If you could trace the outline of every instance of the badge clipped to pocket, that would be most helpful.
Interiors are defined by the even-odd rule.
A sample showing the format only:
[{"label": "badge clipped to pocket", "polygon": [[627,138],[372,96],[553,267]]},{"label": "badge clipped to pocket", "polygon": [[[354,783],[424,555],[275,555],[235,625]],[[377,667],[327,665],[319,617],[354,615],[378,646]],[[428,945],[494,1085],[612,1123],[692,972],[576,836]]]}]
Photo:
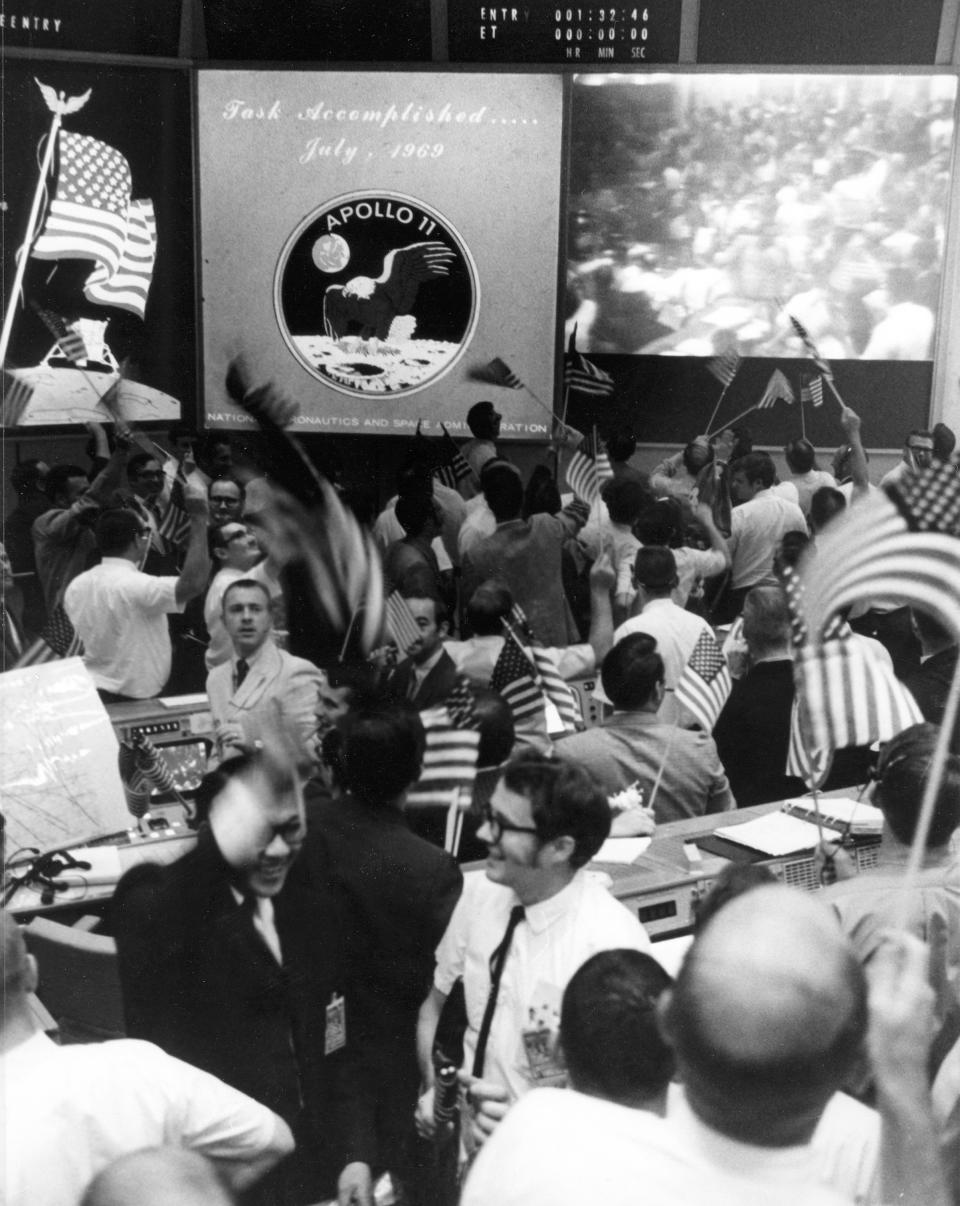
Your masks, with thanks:
[{"label": "badge clipped to pocket", "polygon": [[326,1007],[326,1016],[324,1050],[324,1055],[329,1055],[346,1047],[346,1031],[345,1000],[342,995],[333,994],[329,1003]]}]

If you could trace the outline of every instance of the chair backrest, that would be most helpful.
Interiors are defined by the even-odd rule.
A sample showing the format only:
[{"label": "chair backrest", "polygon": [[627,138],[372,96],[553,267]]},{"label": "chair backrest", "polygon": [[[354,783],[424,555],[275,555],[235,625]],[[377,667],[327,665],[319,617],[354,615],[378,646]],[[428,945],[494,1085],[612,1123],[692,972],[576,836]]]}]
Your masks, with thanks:
[{"label": "chair backrest", "polygon": [[28,950],[37,960],[40,975],[37,996],[58,1024],[62,1042],[88,1042],[121,1037],[125,1034],[123,1003],[117,964],[116,944],[111,937],[55,922],[43,917],[36,917],[22,930]]}]

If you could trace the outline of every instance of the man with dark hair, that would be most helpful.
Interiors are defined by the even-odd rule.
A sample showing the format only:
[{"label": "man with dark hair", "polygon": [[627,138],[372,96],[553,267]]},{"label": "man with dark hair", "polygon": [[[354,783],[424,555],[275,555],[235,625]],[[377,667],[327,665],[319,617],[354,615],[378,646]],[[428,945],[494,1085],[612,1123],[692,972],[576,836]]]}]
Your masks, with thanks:
[{"label": "man with dark hair", "polygon": [[211,527],[239,521],[243,513],[245,498],[245,488],[234,476],[227,475],[213,479],[208,487]]},{"label": "man with dark hair", "polygon": [[278,648],[271,638],[273,619],[269,590],[261,581],[242,577],[226,586],[222,603],[222,623],[233,650],[230,659],[214,667],[207,676],[207,687],[216,743],[216,758],[223,759],[238,751],[251,751],[270,727],[280,724],[291,743],[293,757],[304,766],[313,758],[312,739],[316,729],[315,711],[322,675],[312,663]]},{"label": "man with dark hair", "polygon": [[811,532],[815,536],[824,528],[829,521],[846,509],[847,501],[843,492],[836,488],[828,486],[823,486],[813,492],[810,501],[808,519]]},{"label": "man with dark hair", "polygon": [[798,504],[805,516],[809,516],[812,497],[817,490],[826,487],[836,487],[836,480],[831,473],[817,468],[816,459],[816,450],[810,441],[804,438],[791,441],[784,447],[784,454],[790,474],[789,479],[796,488],[798,496]]},{"label": "man with dark hair", "polygon": [[470,547],[463,557],[463,593],[467,600],[481,583],[491,578],[502,579],[509,588],[515,601],[522,607],[538,640],[549,646],[561,646],[577,639],[578,633],[563,587],[562,558],[564,542],[581,529],[589,514],[588,506],[577,498],[555,516],[541,513],[522,519],[523,484],[516,472],[504,464],[485,475],[485,496],[497,522],[495,532]]},{"label": "man with dark hair", "polygon": [[[271,1108],[287,1122],[298,1140],[293,1159],[277,1171],[277,1202],[300,1203],[328,1196],[345,1161],[342,1135],[349,1132],[349,1100],[356,1078],[344,1070],[355,1053],[354,1037],[343,1023],[343,916],[323,884],[292,873],[307,833],[300,781],[279,753],[269,746],[266,752],[229,759],[203,779],[195,797],[199,827],[196,847],[171,865],[142,864],[127,872],[118,885],[111,910],[128,1031],[217,1076]],[[327,1005],[340,1000],[340,1016],[333,1019]]]},{"label": "man with dark hair", "polygon": [[174,533],[167,531],[167,515],[172,503],[166,484],[164,472],[159,459],[153,454],[142,451],[131,455],[127,463],[128,489],[116,491],[112,505],[125,507],[133,511],[150,530],[150,542],[142,554],[140,567],[144,572],[159,576],[175,572],[178,552]]},{"label": "man with dark hair", "polygon": [[614,949],[596,953],[575,972],[563,993],[558,1044],[570,1083],[567,1091],[546,1088],[523,1098],[491,1137],[468,1174],[462,1206],[556,1206],[560,1203],[628,1201],[642,1182],[643,1136],[661,1130],[667,1090],[674,1066],[672,1053],[662,1040],[657,1027],[657,1003],[672,980],[651,956],[632,949]]},{"label": "man with dark hair", "polygon": [[934,455],[934,440],[932,431],[921,429],[914,429],[909,432],[904,443],[901,458],[897,465],[882,477],[880,483],[881,487],[897,484],[909,471],[927,469],[932,464]]},{"label": "man with dark hair", "polygon": [[387,548],[384,559],[384,575],[387,590],[418,590],[434,595],[439,594],[441,587],[441,574],[436,554],[432,548],[433,542],[441,533],[441,514],[430,492],[399,496],[395,509],[396,517],[406,534]]},{"label": "man with dark hair", "polygon": [[726,769],[735,798],[740,807],[780,800],[805,791],[803,781],[785,774],[794,694],[793,658],[789,615],[783,589],[777,585],[752,587],[743,604],[743,634],[749,658],[749,670],[736,680],[713,732],[721,762]]},{"label": "man with dark hair", "polygon": [[462,1075],[475,1109],[467,1138],[473,1146],[484,1141],[510,1106],[533,1085],[555,1083],[560,1074],[553,1048],[563,990],[576,969],[595,952],[617,947],[647,950],[650,942],[636,918],[607,892],[606,888],[582,870],[609,834],[611,817],[604,795],[584,770],[532,751],[519,754],[508,762],[486,808],[478,837],[488,845],[486,869],[467,874],[463,893],[439,947],[433,987],[421,1007],[418,1034],[421,1075],[428,1089],[418,1105],[417,1126],[422,1136],[433,1133],[433,1071],[431,1052],[441,1010],[457,979],[463,977],[467,1018]]},{"label": "man with dark hair", "polygon": [[[890,928],[905,928],[930,945],[929,980],[936,994],[934,1039],[930,1065],[934,1071],[960,1034],[960,868],[950,841],[960,822],[960,755],[950,754],[944,769],[923,856],[922,866],[908,894],[904,893],[903,880],[938,735],[937,726],[926,722],[906,729],[882,747],[875,775],[872,803],[883,812],[884,822],[877,864],[822,890],[821,897],[835,911],[861,962],[867,966],[875,956]],[[844,874],[846,861],[837,862],[838,874]]]},{"label": "man with dark hair", "polygon": [[153,532],[135,511],[119,509],[103,512],[96,524],[96,540],[102,554],[102,563],[76,577],[68,586],[64,598],[65,610],[84,646],[84,662],[102,698],[109,702],[119,699],[147,699],[159,696],[171,672],[172,651],[167,615],[182,612],[187,601],[203,591],[209,572],[206,493],[195,483],[186,487],[183,500],[191,521],[185,562],[178,576],[153,577],[139,569]]},{"label": "man with dark hair", "polygon": [[[98,514],[118,485],[130,444],[127,434],[118,432],[113,452],[91,483],[84,468],[73,464],[55,464],[49,471],[44,483],[49,507],[33,522],[32,535],[37,569],[47,613],[62,602],[64,592],[71,581],[84,570],[96,547],[92,526]],[[99,452],[106,456],[106,436],[98,424],[95,433]]]},{"label": "man with dark hair", "polygon": [[731,533],[728,542],[731,558],[730,585],[714,615],[715,622],[731,621],[739,612],[748,589],[771,575],[774,555],[784,535],[790,531],[806,532],[806,521],[800,507],[776,493],[774,488],[776,473],[772,458],[767,453],[751,453],[733,462],[730,467],[730,488],[734,506],[731,518]]},{"label": "man with dark hair", "polygon": [[634,633],[617,642],[605,658],[600,675],[605,693],[615,711],[599,725],[560,739],[554,748],[558,757],[587,771],[609,797],[636,785],[643,792],[643,805],[653,809],[657,824],[725,811],[736,806],[712,737],[698,730],[680,729],[657,719],[665,688],[663,662],[656,650],[656,641],[646,633]]},{"label": "man with dark hair", "polygon": [[486,486],[489,479],[496,482],[498,474],[505,472],[512,473],[522,484],[522,479],[519,469],[510,462],[495,456],[485,463],[480,473],[480,492],[467,503],[465,516],[457,534],[457,547],[461,562],[470,549],[482,539],[493,534],[498,522],[489,505],[486,495]]},{"label": "man with dark hair", "polygon": [[215,572],[205,595],[203,606],[203,619],[210,640],[204,657],[207,671],[231,659],[231,642],[223,625],[222,614],[223,597],[228,585],[242,578],[252,579],[263,584],[268,591],[275,621],[277,617],[278,598],[282,606],[282,592],[279,580],[280,568],[269,555],[263,556],[257,533],[245,523],[238,521],[227,521],[221,525],[211,524],[209,532],[210,553]]},{"label": "man with dark hair", "polygon": [[385,685],[385,696],[394,701],[407,700],[418,711],[443,704],[457,683],[457,670],[443,643],[449,631],[446,605],[436,596],[404,592],[405,600],[420,635],[404,652],[405,656],[391,672]]},{"label": "man with dark hair", "polygon": [[[690,658],[702,633],[712,633],[707,621],[673,602],[672,594],[678,583],[676,563],[672,550],[656,546],[646,546],[639,550],[635,560],[634,575],[640,611],[617,628],[614,633],[614,645],[632,633],[645,633],[654,638],[664,665],[665,692],[657,714],[664,723],[689,720],[682,715],[675,698],[675,691]],[[595,693],[605,704],[612,702],[602,689]]]},{"label": "man with dark hair", "polygon": [[270,1110],[227,1084],[147,1043],[126,1039],[97,1043],[57,1046],[38,1029],[29,995],[37,988],[38,968],[12,915],[0,912],[0,966],[3,984],[3,1010],[0,1019],[0,1075],[4,1088],[4,1159],[0,1163],[0,1195],[6,1206],[59,1206],[78,1202],[90,1181],[116,1157],[159,1143],[210,1158],[228,1183],[237,1188],[249,1186],[294,1147],[287,1125]]},{"label": "man with dark hair", "polygon": [[372,1169],[388,1169],[402,1181],[407,1174],[407,1147],[418,1084],[415,1038],[417,1011],[430,982],[436,948],[461,892],[462,876],[452,856],[410,832],[402,810],[404,794],[420,775],[425,738],[418,714],[408,707],[388,707],[349,713],[341,722],[342,742],[338,767],[345,795],[336,801],[308,792],[309,833],[304,855],[304,869],[313,879],[331,887],[347,920],[347,989],[351,1005],[348,1025],[360,1049],[360,1088],[351,1130],[366,1137],[363,1149],[347,1153],[348,1174],[340,1192],[355,1188],[361,1201],[366,1201]]},{"label": "man with dark hair", "polygon": [[502,416],[498,413],[494,404],[489,401],[481,401],[471,406],[466,417],[467,424],[473,437],[463,445],[460,451],[475,474],[478,481],[482,470],[487,461],[497,456],[496,442],[499,437]]}]

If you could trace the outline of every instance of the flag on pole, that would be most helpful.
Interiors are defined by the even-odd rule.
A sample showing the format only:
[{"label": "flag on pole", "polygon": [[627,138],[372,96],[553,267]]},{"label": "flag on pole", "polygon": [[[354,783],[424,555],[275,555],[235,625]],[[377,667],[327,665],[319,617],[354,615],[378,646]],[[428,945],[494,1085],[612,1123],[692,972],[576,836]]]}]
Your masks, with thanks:
[{"label": "flag on pole", "polygon": [[389,630],[398,647],[404,654],[416,640],[420,639],[420,631],[412,612],[405,599],[398,590],[394,590],[386,600],[386,613]]},{"label": "flag on pole", "polygon": [[593,506],[599,499],[602,485],[613,477],[612,469],[606,452],[598,452],[594,446],[594,442],[586,436],[572,455],[566,469],[566,480],[574,495]]},{"label": "flag on pole", "polygon": [[132,178],[128,161],[118,150],[94,138],[61,130],[58,137],[59,167],[56,193],[41,231],[30,253],[37,259],[92,259],[98,264],[85,285],[85,296],[98,304],[118,305],[143,316],[156,251],[156,227],[151,200],[131,201]]},{"label": "flag on pole", "polygon": [[720,355],[709,360],[706,366],[708,370],[725,388],[729,386],[738,372],[742,359],[736,348],[731,348]]},{"label": "flag on pole", "polygon": [[491,360],[488,364],[470,369],[468,375],[470,380],[512,389],[524,389],[524,384],[500,357]]},{"label": "flag on pole", "polygon": [[490,685],[493,690],[500,692],[510,707],[516,724],[541,713],[543,706],[543,693],[535,681],[533,666],[512,634],[508,632],[491,676]]},{"label": "flag on pole", "polygon": [[541,692],[554,706],[565,731],[576,731],[582,724],[582,714],[577,696],[560,674],[551,656],[545,648],[537,645],[527,615],[519,604],[514,603],[509,617],[503,620],[504,630],[523,650],[532,664],[531,669],[534,682]]},{"label": "flag on pole", "polygon": [[802,382],[800,398],[802,403],[810,403],[814,407],[818,407],[823,405],[824,398],[823,391],[823,378],[819,374],[806,379]]},{"label": "flag on pole", "polygon": [[425,732],[426,741],[420,778],[407,792],[405,807],[450,806],[455,793],[465,805],[469,803],[476,775],[480,733],[476,727],[463,727],[454,717],[446,706],[439,706],[419,713]]},{"label": "flag on pole", "polygon": [[45,664],[57,660],[83,655],[83,645],[72,624],[61,602],[56,604],[50,613],[38,638],[22,655],[14,668],[19,669],[35,665]]},{"label": "flag on pole", "polygon": [[442,423],[443,436],[440,443],[439,454],[442,458],[432,471],[435,478],[452,489],[458,489],[461,482],[471,477],[473,472],[469,464],[457,445]]},{"label": "flag on pole", "polygon": [[911,531],[930,531],[960,536],[960,478],[950,463],[934,463],[924,469],[911,471],[885,489]]},{"label": "flag on pole", "polygon": [[787,314],[797,336],[801,339],[808,354],[812,358],[823,375],[832,380],[833,374],[828,362],[821,356],[809,333],[802,323],[791,314]]},{"label": "flag on pole", "polygon": [[[889,739],[923,718],[910,692],[896,679],[889,665],[878,657],[867,643],[857,640],[840,614],[847,603],[839,602],[842,592],[831,585],[836,579],[847,576],[818,538],[817,555],[807,560],[800,575],[787,568],[782,578],[791,622],[791,633],[796,653],[794,667],[796,702],[792,715],[786,774],[802,777],[812,788],[821,785],[835,750]],[[833,537],[847,524],[833,525]],[[857,509],[843,519],[852,519]]]},{"label": "flag on pole", "polygon": [[678,682],[676,690],[676,701],[690,712],[704,731],[708,733],[712,731],[732,689],[732,680],[727,662],[718,643],[712,633],[705,630],[701,634]]},{"label": "flag on pole", "polygon": [[0,402],[0,426],[5,428],[18,426],[34,393],[32,386],[25,380],[3,369],[2,374],[2,402]]},{"label": "flag on pole", "polygon": [[574,349],[566,354],[564,368],[564,384],[569,391],[592,397],[611,397],[615,387],[613,377]]},{"label": "flag on pole", "polygon": [[64,318],[49,309],[35,306],[36,313],[55,339],[58,346],[65,356],[73,363],[77,363],[88,358],[88,350],[80,332],[73,328],[68,326]]},{"label": "flag on pole", "polygon": [[790,404],[796,403],[796,396],[790,383],[781,370],[777,369],[773,372],[757,405],[758,410],[773,407],[779,400]]}]

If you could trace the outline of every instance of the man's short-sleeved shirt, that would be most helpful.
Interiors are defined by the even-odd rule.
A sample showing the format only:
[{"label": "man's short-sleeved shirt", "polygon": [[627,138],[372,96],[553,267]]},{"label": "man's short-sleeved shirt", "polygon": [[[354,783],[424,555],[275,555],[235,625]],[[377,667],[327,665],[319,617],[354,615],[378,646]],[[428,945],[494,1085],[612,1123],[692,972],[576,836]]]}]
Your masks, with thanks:
[{"label": "man's short-sleeved shirt", "polygon": [[144,573],[126,558],[105,557],[101,564],[79,575],[68,587],[64,600],[66,611],[84,646],[84,662],[97,688],[138,699],[158,696],[170,674],[172,651],[167,619],[167,614],[182,612],[185,604],[176,599],[177,578],[152,576]]},{"label": "man's short-sleeved shirt", "polygon": [[[564,889],[549,899],[527,907],[525,919],[514,932],[504,969],[487,1047],[484,1077],[506,1087],[513,1100],[535,1085],[524,1036],[544,1028],[556,1033],[562,994],[570,978],[587,959],[601,950],[624,948],[650,951],[650,941],[636,917],[607,891],[600,878],[581,869]],[[512,908],[519,903],[514,891],[490,881],[482,870],[465,875],[464,890],[438,949],[434,986],[448,995],[459,975],[463,977],[468,1025],[464,1037],[465,1068],[471,1069],[479,1031],[490,988],[490,956],[503,939]]]},{"label": "man's short-sleeved shirt", "polygon": [[784,535],[790,531],[807,532],[807,525],[803,513],[798,505],[767,489],[759,492],[750,500],[733,509],[731,517],[731,535],[728,542],[732,560],[731,569],[731,588],[740,589],[757,584],[772,572],[773,558]]}]

